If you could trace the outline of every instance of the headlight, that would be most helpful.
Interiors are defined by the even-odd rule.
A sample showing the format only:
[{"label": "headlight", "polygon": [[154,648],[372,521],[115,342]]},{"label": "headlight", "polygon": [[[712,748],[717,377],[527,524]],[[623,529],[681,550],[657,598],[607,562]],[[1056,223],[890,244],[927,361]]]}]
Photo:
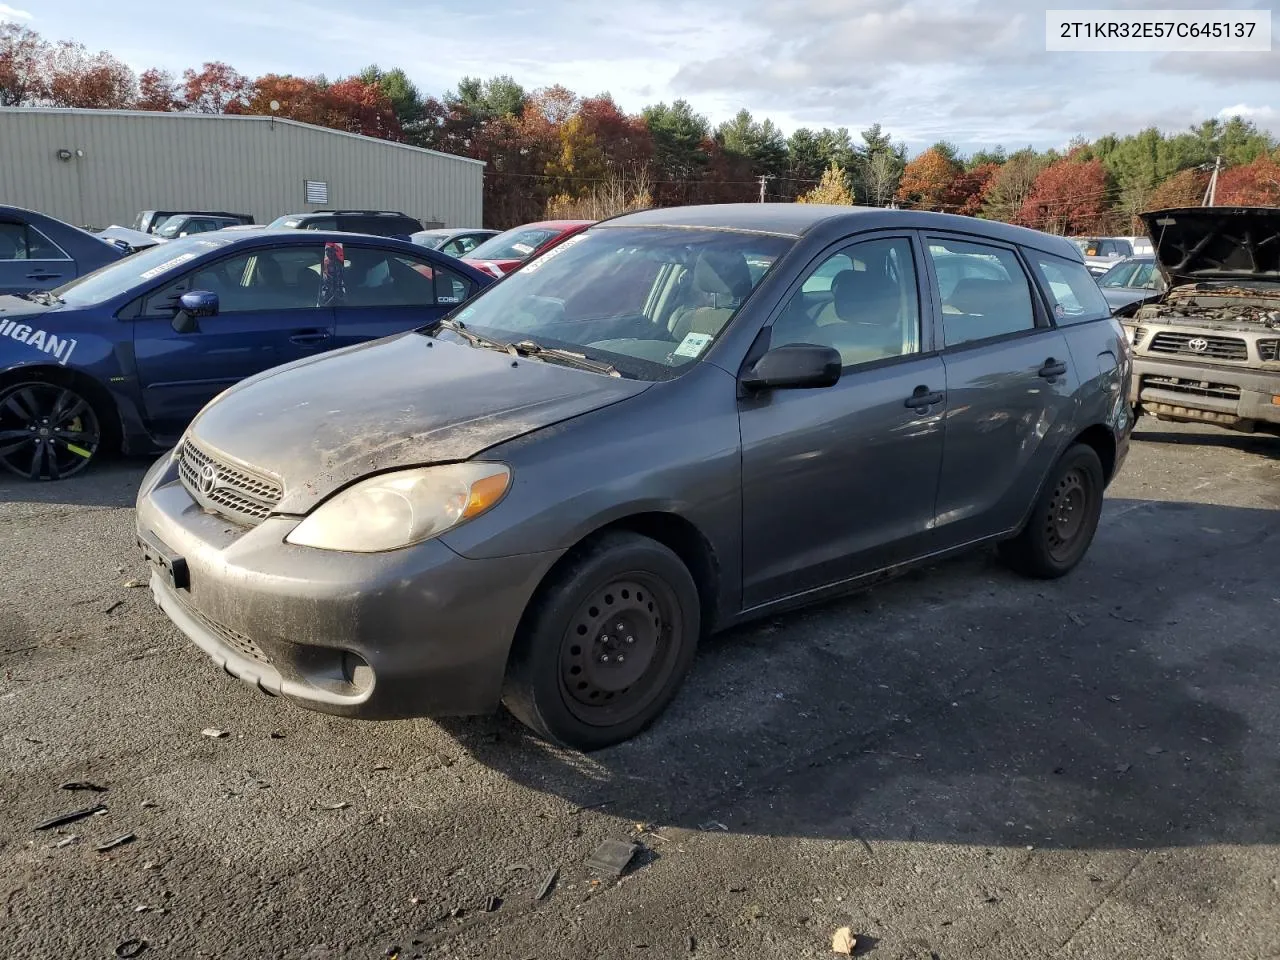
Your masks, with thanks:
[{"label": "headlight", "polygon": [[396,549],[429,539],[464,521],[483,514],[497,504],[510,485],[510,470],[504,464],[472,462],[404,470],[374,477],[355,484],[319,506],[285,537],[288,543],[321,549],[368,553]]}]

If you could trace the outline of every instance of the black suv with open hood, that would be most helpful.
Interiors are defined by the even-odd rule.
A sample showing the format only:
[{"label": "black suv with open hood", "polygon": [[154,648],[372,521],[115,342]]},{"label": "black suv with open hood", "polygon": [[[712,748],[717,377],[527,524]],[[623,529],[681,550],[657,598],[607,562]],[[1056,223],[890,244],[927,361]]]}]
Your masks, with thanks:
[{"label": "black suv with open hood", "polygon": [[1142,215],[1153,241],[1158,267],[1170,286],[1166,292],[1116,310],[1133,345],[1135,360],[1130,399],[1135,409],[1162,419],[1206,422],[1250,432],[1260,429],[1280,433],[1280,208],[1248,207],[1191,207],[1148,212]]}]

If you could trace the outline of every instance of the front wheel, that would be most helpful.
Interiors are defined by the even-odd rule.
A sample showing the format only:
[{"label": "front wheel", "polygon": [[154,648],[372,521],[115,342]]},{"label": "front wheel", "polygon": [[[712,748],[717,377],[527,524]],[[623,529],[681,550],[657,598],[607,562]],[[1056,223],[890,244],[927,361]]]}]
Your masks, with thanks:
[{"label": "front wheel", "polygon": [[545,739],[574,748],[592,750],[618,743],[639,733],[659,715],[674,696],[693,659],[700,628],[700,604],[697,588],[688,570],[676,554],[658,542],[634,533],[611,533],[591,543],[543,586],[526,615],[511,655],[502,697],[507,710]]},{"label": "front wheel", "polygon": [[1057,578],[1069,572],[1080,562],[1092,542],[1100,518],[1105,483],[1103,469],[1097,453],[1087,444],[1076,444],[1067,450],[1052,471],[1023,530],[1015,538],[1000,545],[1001,556],[1012,569],[1026,576],[1042,579]]},{"label": "front wheel", "polygon": [[32,480],[56,480],[74,476],[89,465],[102,443],[101,422],[91,403],[73,388],[46,381],[29,381],[16,383],[0,389],[0,465],[11,472]]}]

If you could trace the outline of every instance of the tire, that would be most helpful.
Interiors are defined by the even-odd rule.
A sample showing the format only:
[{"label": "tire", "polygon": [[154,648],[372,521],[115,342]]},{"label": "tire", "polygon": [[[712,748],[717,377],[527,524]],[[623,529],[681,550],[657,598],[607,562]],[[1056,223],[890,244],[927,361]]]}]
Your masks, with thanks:
[{"label": "tire", "polygon": [[1097,453],[1086,444],[1078,443],[1068,449],[1053,468],[1024,527],[1016,537],[1001,544],[998,550],[1006,564],[1022,575],[1039,579],[1051,579],[1063,576],[1077,566],[1092,543],[1100,517],[1105,483],[1103,469]]},{"label": "tire", "polygon": [[687,568],[674,552],[654,540],[632,533],[614,532],[590,542],[541,587],[524,618],[508,663],[502,702],[513,715],[545,740],[588,752],[627,740],[648,727],[672,700],[692,663],[700,631],[700,602],[697,587]]},{"label": "tire", "polygon": [[47,380],[33,380],[10,383],[0,389],[0,467],[31,480],[58,480],[73,476],[87,468],[102,447],[104,442],[103,421],[92,401],[78,388]]}]

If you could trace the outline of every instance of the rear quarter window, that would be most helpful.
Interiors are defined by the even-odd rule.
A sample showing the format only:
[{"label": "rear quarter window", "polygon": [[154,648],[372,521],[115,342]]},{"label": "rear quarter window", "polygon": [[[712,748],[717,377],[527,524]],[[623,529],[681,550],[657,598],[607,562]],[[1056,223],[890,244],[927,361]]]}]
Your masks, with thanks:
[{"label": "rear quarter window", "polygon": [[1036,251],[1024,251],[1032,264],[1040,287],[1048,298],[1052,315],[1057,326],[1066,326],[1111,317],[1111,311],[1095,280],[1084,264]]}]

